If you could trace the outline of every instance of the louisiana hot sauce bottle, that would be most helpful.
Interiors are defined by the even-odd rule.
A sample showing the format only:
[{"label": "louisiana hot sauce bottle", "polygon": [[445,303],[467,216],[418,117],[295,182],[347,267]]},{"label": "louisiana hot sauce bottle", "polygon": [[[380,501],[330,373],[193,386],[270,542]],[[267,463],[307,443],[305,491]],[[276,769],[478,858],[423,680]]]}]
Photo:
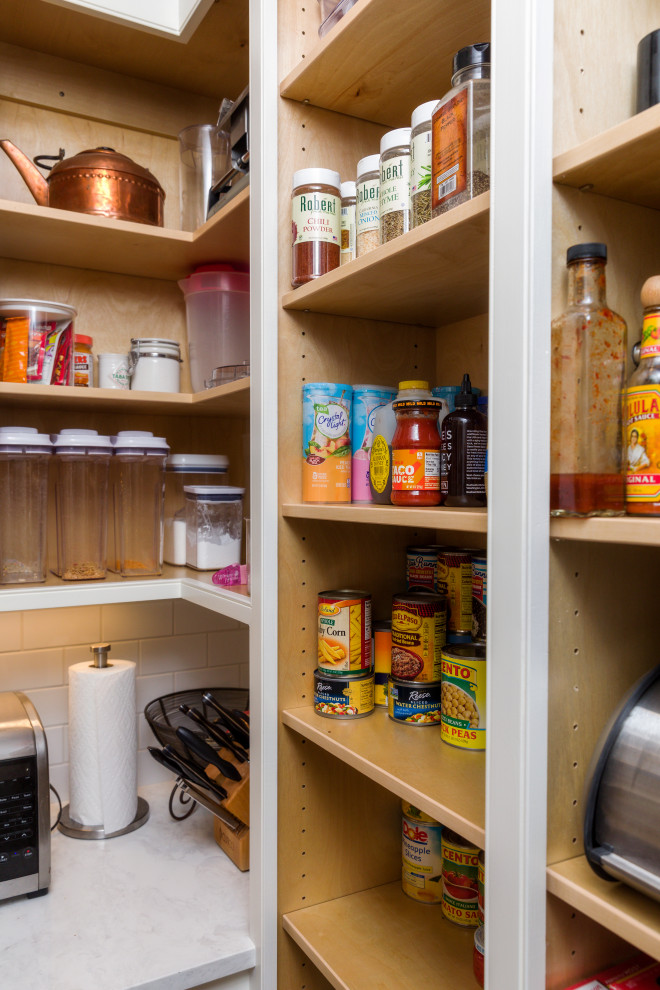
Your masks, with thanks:
[{"label": "louisiana hot sauce bottle", "polygon": [[440,435],[438,429],[438,415],[441,404],[430,392],[428,382],[416,380],[400,381],[397,397],[393,404],[396,420],[396,429],[392,439],[392,487],[391,500],[394,505],[411,506],[436,506],[440,504]]},{"label": "louisiana hot sauce bottle", "polygon": [[660,516],[660,276],[653,276],[644,283],[641,292],[641,300],[644,310],[639,365],[629,379],[626,395],[624,427],[625,431],[625,461],[626,477],[625,488],[626,510],[629,514]]}]

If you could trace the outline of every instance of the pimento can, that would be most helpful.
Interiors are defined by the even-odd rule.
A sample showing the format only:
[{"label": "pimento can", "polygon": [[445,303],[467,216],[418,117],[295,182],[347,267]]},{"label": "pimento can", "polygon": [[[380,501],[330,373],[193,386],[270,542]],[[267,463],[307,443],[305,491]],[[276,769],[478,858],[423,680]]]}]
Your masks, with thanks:
[{"label": "pimento can", "polygon": [[442,857],[441,840],[442,828],[441,824],[404,800],[402,804],[402,889],[407,896],[425,904],[439,904],[442,900]]},{"label": "pimento can", "polygon": [[485,918],[484,912],[485,896],[485,854],[483,850],[481,850],[478,859],[478,916],[480,922],[483,926]]},{"label": "pimento can", "polygon": [[438,589],[437,579],[438,575],[438,548],[431,546],[412,546],[407,548],[406,571],[407,591],[436,593]]},{"label": "pimento can", "polygon": [[486,642],[487,594],[487,558],[485,553],[481,555],[473,555],[472,560],[472,639],[477,642]]},{"label": "pimento can", "polygon": [[475,928],[479,926],[479,920],[477,908],[478,896],[478,864],[479,848],[469,843],[455,832],[445,828],[442,834],[441,844],[442,850],[442,911],[445,917],[456,924],[464,927]]},{"label": "pimento can", "polygon": [[373,502],[369,481],[370,455],[374,432],[374,421],[377,410],[392,400],[396,395],[396,389],[392,387],[363,385],[354,385],[353,389],[351,421],[352,447],[351,502]]},{"label": "pimento can", "polygon": [[329,677],[317,669],[314,673],[315,690],[314,695],[314,710],[319,716],[344,720],[365,717],[374,711],[374,676],[370,671],[346,674],[340,677],[334,676]]},{"label": "pimento can", "polygon": [[372,664],[371,621],[371,596],[365,592],[347,589],[320,592],[318,598],[318,669],[327,675],[336,675],[363,670],[371,670]]},{"label": "pimento can", "polygon": [[374,702],[376,706],[388,707],[388,680],[391,670],[391,644],[392,640],[391,627],[391,620],[375,622],[373,627],[374,637]]},{"label": "pimento can", "polygon": [[388,680],[388,715],[395,721],[405,724],[421,726],[441,725],[441,682],[421,682],[397,680],[390,676]]},{"label": "pimento can", "polygon": [[447,619],[447,599],[442,595],[421,593],[396,594],[393,598],[392,617],[392,676],[399,680],[436,681],[441,680],[441,650],[446,641]]},{"label": "pimento can", "polygon": [[442,739],[451,745],[476,751],[486,749],[486,647],[480,643],[471,645],[445,647],[442,652]]},{"label": "pimento can", "polygon": [[351,421],[352,387],[346,384],[324,383],[308,383],[303,388],[303,437],[302,492],[303,502],[314,503],[342,503],[351,501]]},{"label": "pimento can", "polygon": [[438,592],[447,596],[448,602],[448,617],[447,628],[449,634],[470,635],[472,626],[472,552],[468,550],[447,548],[438,552]]}]

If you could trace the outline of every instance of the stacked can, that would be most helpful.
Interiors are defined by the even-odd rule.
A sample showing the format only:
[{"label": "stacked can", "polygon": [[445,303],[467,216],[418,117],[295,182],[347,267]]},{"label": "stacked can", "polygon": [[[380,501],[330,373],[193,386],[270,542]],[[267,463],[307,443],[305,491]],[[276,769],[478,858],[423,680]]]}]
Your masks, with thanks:
[{"label": "stacked can", "polygon": [[314,673],[314,709],[320,716],[341,719],[355,719],[371,714],[374,708],[374,676],[372,658],[371,619],[371,595],[351,589],[341,589],[321,592],[318,597],[318,668]]},{"label": "stacked can", "polygon": [[409,592],[394,596],[392,611],[392,632],[391,673],[388,683],[388,714],[395,721],[416,725],[440,725],[442,649],[446,642],[447,602],[444,596],[429,592]]},{"label": "stacked can", "polygon": [[442,911],[445,917],[461,927],[477,928],[480,923],[478,912],[478,874],[480,849],[446,827],[442,834]]}]

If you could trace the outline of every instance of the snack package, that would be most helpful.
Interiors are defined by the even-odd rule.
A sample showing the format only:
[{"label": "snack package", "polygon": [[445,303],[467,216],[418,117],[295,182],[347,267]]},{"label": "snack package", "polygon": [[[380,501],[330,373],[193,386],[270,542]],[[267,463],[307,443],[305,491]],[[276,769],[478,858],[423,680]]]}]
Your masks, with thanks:
[{"label": "snack package", "polygon": [[618,964],[603,971],[588,979],[572,985],[564,990],[657,990],[660,977],[660,963],[645,954],[639,954],[627,962]]},{"label": "snack package", "polygon": [[23,383],[27,381],[27,377],[30,321],[28,317],[18,316],[10,316],[3,320],[5,330],[2,375],[2,380],[6,382]]},{"label": "snack package", "polygon": [[59,322],[49,321],[36,324],[34,336],[34,361],[31,367],[33,376],[28,379],[32,383],[66,385],[71,384],[71,374],[73,355],[73,326],[71,321],[64,320]]}]

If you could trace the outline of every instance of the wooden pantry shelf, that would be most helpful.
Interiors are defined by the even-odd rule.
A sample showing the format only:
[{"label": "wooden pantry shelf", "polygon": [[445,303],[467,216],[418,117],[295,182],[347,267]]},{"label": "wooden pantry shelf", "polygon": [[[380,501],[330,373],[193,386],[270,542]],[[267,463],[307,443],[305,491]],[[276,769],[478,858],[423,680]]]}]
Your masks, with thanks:
[{"label": "wooden pantry shelf", "polygon": [[282,304],[284,309],[431,326],[451,323],[486,312],[488,307],[489,206],[490,194],[484,193],[363,256],[283,295]]},{"label": "wooden pantry shelf", "polygon": [[310,707],[282,710],[282,720],[284,724],[386,789],[409,801],[431,816],[482,848],[484,844],[485,796],[485,754],[469,752],[450,746],[442,741],[439,726],[419,727],[397,724],[389,718],[385,710],[376,710],[371,716],[353,721],[328,719],[320,716]]},{"label": "wooden pantry shelf", "polygon": [[440,907],[421,904],[406,896],[397,881],[282,915],[283,928],[297,944],[336,990],[374,990],[376,973],[378,990],[398,990],[405,986],[432,987],[436,990],[477,990],[478,986],[472,971],[474,931],[462,931],[442,916]]},{"label": "wooden pantry shelf", "polygon": [[[439,100],[450,87],[453,55],[463,46],[490,39],[490,0],[465,0],[460,5],[444,0],[409,0],[404,5],[396,0],[360,0],[321,40],[310,39],[311,46],[294,70],[283,80],[280,90],[281,96],[393,127],[409,126],[412,107],[431,100]],[[429,32],[433,32],[433,45],[423,43]],[[412,104],[410,93],[416,94]],[[441,30],[433,31],[440,24]]]},{"label": "wooden pantry shelf", "polygon": [[660,105],[655,105],[556,157],[552,166],[555,182],[598,194],[657,209],[660,208],[660,173],[657,167],[657,161],[660,154]]},{"label": "wooden pantry shelf", "polygon": [[487,509],[456,509],[441,507],[420,508],[369,504],[343,504],[337,505],[302,503],[287,503],[282,505],[282,513],[284,517],[325,521],[400,526],[438,530],[450,533],[470,533],[479,534],[487,532]]},{"label": "wooden pantry shelf", "polygon": [[67,386],[50,386],[0,382],[0,406],[5,405],[15,408],[61,408],[65,406],[69,409],[123,413],[128,412],[147,415],[224,416],[249,416],[250,394],[250,378],[244,378],[197,394],[181,393],[166,393]]},{"label": "wooden pantry shelf", "polygon": [[584,856],[579,856],[547,867],[547,888],[549,892],[588,916],[607,929],[656,959],[660,958],[660,904],[622,883],[606,881],[596,876]]},{"label": "wooden pantry shelf", "polygon": [[5,200],[0,200],[0,227],[3,233],[1,254],[8,258],[144,277],[173,280],[186,277],[196,265],[212,260],[249,264],[249,188],[245,188],[194,233],[176,230]]},{"label": "wooden pantry shelf", "polygon": [[650,546],[660,546],[660,519],[651,517],[620,516],[622,517],[605,517],[575,518],[571,517],[553,518],[550,523],[550,536],[554,539],[590,542],[624,544]]}]

